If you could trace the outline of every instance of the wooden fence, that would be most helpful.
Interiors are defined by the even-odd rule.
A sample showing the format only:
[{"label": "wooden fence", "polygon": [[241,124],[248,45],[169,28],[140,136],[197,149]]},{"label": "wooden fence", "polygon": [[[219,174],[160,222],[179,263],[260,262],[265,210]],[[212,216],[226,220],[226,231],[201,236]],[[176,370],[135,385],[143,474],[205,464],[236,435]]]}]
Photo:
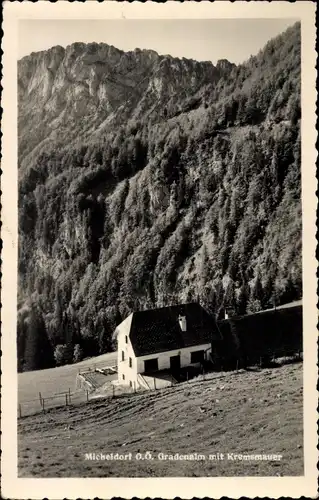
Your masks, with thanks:
[{"label": "wooden fence", "polygon": [[65,391],[48,396],[44,395],[39,392],[39,396],[38,399],[26,400],[19,402],[18,407],[18,414],[19,418],[25,416],[43,412],[50,409],[64,406],[68,406],[75,403],[79,403],[84,402],[89,400],[90,396],[88,391],[82,391],[72,392],[69,388],[68,391]]}]

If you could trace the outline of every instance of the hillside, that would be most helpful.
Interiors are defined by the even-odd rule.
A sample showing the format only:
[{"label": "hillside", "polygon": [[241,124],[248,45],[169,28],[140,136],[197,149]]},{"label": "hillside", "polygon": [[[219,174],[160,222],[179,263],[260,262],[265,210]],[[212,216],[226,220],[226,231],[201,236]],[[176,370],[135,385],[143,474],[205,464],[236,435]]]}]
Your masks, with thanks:
[{"label": "hillside", "polygon": [[[23,416],[24,415],[37,412],[41,407],[39,400],[39,393],[41,393],[42,398],[51,397],[57,394],[63,393],[62,397],[51,402],[53,406],[65,403],[65,393],[70,390],[73,393],[76,389],[76,379],[78,372],[90,369],[99,368],[116,365],[117,361],[115,353],[108,353],[106,354],[84,360],[78,363],[41,370],[30,371],[18,374],[18,401],[21,406]],[[86,391],[80,391],[73,400],[86,400]]]},{"label": "hillside", "polygon": [[86,355],[96,355],[113,349],[112,334],[116,325],[131,311],[181,302],[198,301],[218,317],[225,307],[239,314],[271,307],[275,296],[278,305],[301,297],[300,108],[300,24],[296,25],[266,45],[259,54],[238,67],[224,60],[215,65],[159,55],[152,51],[138,50],[126,53],[104,44],[74,44],[66,48],[58,47],[23,58],[18,64],[19,90],[19,286],[18,353],[20,370],[43,368],[54,365],[53,350],[57,344],[68,344],[70,353],[77,343]]},{"label": "hillside", "polygon": [[[98,400],[67,408],[51,410],[46,413],[23,418],[18,421],[19,477],[136,477],[263,476],[303,476],[302,364],[292,364],[275,369],[256,372],[229,373],[196,382],[181,384],[170,389],[112,400]],[[282,455],[281,460],[272,461],[244,460],[229,458],[227,454],[271,454]],[[108,454],[132,454],[132,460],[85,460],[85,453]],[[206,456],[206,460],[162,460],[158,458],[158,453],[169,454],[201,454]],[[152,453],[153,460],[135,460],[136,453]],[[224,454],[224,459],[209,459],[209,454]]]}]

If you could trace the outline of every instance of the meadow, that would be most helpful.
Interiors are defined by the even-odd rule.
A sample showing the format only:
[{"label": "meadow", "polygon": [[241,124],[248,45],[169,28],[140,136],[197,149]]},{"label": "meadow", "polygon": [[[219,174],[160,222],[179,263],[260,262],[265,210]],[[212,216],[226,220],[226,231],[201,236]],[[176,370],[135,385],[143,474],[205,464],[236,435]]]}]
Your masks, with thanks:
[{"label": "meadow", "polygon": [[[39,400],[39,393],[44,397],[51,397],[56,394],[66,392],[70,390],[71,392],[75,391],[76,375],[80,372],[89,368],[111,366],[117,364],[117,354],[113,352],[84,360],[78,363],[49,369],[26,372],[18,374],[18,401],[21,405],[22,411],[22,415],[32,413],[37,411],[41,408]],[[86,393],[81,390],[73,400],[80,401],[86,401]],[[64,396],[61,396],[61,404],[64,404]],[[55,401],[57,404],[59,401]]]},{"label": "meadow", "polygon": [[[194,381],[162,390],[111,399],[98,399],[65,408],[56,408],[43,413],[22,418],[18,422],[18,472],[20,477],[115,477],[248,476],[294,476],[303,475],[303,409],[302,362],[269,369],[212,374]],[[225,460],[159,460],[159,453],[168,454],[183,454],[198,453],[206,456],[225,453]],[[281,454],[283,459],[274,461],[234,460],[228,457],[227,453],[244,454]],[[85,455],[90,453],[115,454],[125,454],[132,457],[126,460],[88,460]],[[150,451],[152,459],[138,460],[139,453],[143,455]]]}]

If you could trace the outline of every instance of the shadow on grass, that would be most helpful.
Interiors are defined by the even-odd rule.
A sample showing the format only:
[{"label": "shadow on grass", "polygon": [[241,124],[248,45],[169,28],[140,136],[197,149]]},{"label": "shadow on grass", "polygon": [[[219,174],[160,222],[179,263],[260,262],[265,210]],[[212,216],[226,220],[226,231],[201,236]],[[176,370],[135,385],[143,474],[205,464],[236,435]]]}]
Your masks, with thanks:
[{"label": "shadow on grass", "polygon": [[285,365],[301,363],[303,361],[301,356],[297,355],[293,355],[295,356],[291,356],[283,357],[278,359],[266,361],[262,363],[261,368],[277,368],[281,367]]}]

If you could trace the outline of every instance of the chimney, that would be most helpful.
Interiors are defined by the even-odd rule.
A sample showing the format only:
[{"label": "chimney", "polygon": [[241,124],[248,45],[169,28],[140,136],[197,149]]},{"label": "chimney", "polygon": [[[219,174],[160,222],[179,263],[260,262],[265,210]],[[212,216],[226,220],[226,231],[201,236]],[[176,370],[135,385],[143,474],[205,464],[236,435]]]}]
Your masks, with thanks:
[{"label": "chimney", "polygon": [[178,318],[181,330],[185,332],[187,328],[186,321],[186,316],[179,315],[179,318]]}]

